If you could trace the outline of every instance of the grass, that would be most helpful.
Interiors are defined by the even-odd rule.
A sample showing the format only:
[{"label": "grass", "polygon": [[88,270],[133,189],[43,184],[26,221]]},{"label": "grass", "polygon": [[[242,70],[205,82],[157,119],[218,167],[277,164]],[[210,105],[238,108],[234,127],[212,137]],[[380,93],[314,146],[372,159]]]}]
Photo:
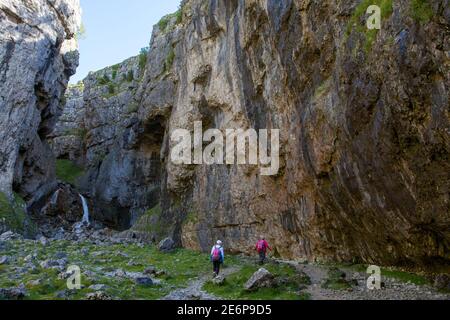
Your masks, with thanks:
[{"label": "grass", "polygon": [[429,281],[424,277],[420,275],[412,273],[396,270],[392,269],[388,269],[382,268],[381,272],[382,276],[395,279],[405,283],[411,283],[417,285],[425,285],[429,284]]},{"label": "grass", "polygon": [[[287,280],[285,284],[271,288],[262,288],[253,292],[246,291],[243,286],[260,267],[249,263],[245,263],[240,270],[228,276],[224,284],[219,286],[209,282],[204,285],[203,289],[210,293],[226,299],[239,300],[307,300],[311,298],[307,293],[299,292],[300,285],[308,285],[310,282],[309,278],[299,275],[293,267],[286,265],[269,264],[264,267],[276,277],[283,277]],[[242,264],[242,262],[236,261],[234,256],[231,264],[236,265]]]},{"label": "grass", "polygon": [[64,182],[74,185],[76,185],[78,178],[80,178],[84,173],[84,169],[76,165],[71,161],[66,159],[58,159],[56,162],[56,174],[58,179]]},{"label": "grass", "polygon": [[128,82],[132,82],[134,79],[133,71],[131,70],[127,73],[126,77],[126,81]]},{"label": "grass", "polygon": [[428,23],[431,19],[433,16],[433,11],[430,5],[428,0],[412,0],[410,9],[411,11],[411,15],[414,19],[422,24]]},{"label": "grass", "polygon": [[[425,285],[430,284],[426,277],[421,275],[409,272],[403,271],[393,268],[381,268],[381,276],[383,277],[392,278],[405,283],[412,283],[418,285]],[[346,269],[357,272],[362,273],[366,273],[367,269],[368,269],[369,265],[365,264],[333,264],[329,265],[335,268],[339,268],[344,270]]]},{"label": "grass", "polygon": [[112,68],[112,78],[114,81],[117,77],[118,71],[120,67],[120,64],[115,64],[117,65],[113,65]]},{"label": "grass", "polygon": [[353,14],[350,19],[348,26],[347,24],[346,37],[348,37],[355,29],[359,32],[365,35],[365,41],[363,45],[364,52],[367,54],[369,53],[373,45],[376,40],[379,30],[375,29],[369,30],[366,25],[366,19],[362,26],[361,23],[362,17],[366,15],[367,8],[372,5],[378,5],[381,10],[381,19],[383,20],[388,18],[392,15],[393,11],[393,0],[363,0],[356,8]]},{"label": "grass", "polygon": [[[82,274],[81,283],[84,288],[68,293],[68,298],[75,300],[85,299],[87,294],[93,292],[89,287],[95,284],[102,284],[108,287],[103,291],[111,297],[125,300],[156,299],[163,297],[176,288],[183,288],[194,278],[209,271],[209,257],[204,254],[180,249],[168,254],[161,253],[153,246],[140,247],[135,245],[120,245],[104,246],[87,243],[76,244],[63,241],[52,242],[47,246],[28,241],[10,241],[11,247],[2,254],[16,257],[17,261],[13,264],[1,266],[0,275],[0,288],[18,287],[22,282],[27,287],[27,300],[58,300],[57,293],[67,289],[66,280],[58,278],[59,272],[55,270],[41,268],[38,263],[34,263],[36,267],[35,271],[16,276],[16,267],[22,267],[26,265],[24,259],[28,254],[37,253],[38,261],[49,259],[55,259],[56,252],[63,252],[67,254],[69,265],[76,265],[80,267],[82,273],[88,271],[96,275],[91,278]],[[153,266],[158,270],[162,270],[166,273],[159,277],[161,284],[148,287],[138,286],[130,278],[108,277],[106,273],[119,269],[129,272],[143,272],[148,266]],[[41,280],[41,284],[33,285],[34,280]],[[128,265],[131,259],[136,263],[132,266]],[[82,249],[86,250],[87,254],[82,254]]]},{"label": "grass", "polygon": [[0,223],[6,226],[10,230],[24,234],[26,236],[31,237],[35,235],[37,231],[37,227],[31,220],[28,216],[26,212],[26,203],[18,194],[14,193],[13,201],[9,199],[3,192],[0,192]]},{"label": "grass", "polygon": [[175,60],[175,52],[173,47],[172,47],[169,52],[167,57],[166,58],[164,65],[164,70],[167,72],[172,68],[174,60]]},{"label": "grass", "polygon": [[153,208],[149,210],[141,217],[138,220],[132,228],[132,231],[143,233],[149,235],[155,235],[158,237],[162,237],[169,226],[165,226],[162,221],[158,218],[161,214],[162,210],[159,203]]},{"label": "grass", "polygon": [[98,81],[99,85],[109,85],[107,84],[111,83],[111,79],[106,74],[102,77],[97,78],[97,83]]},{"label": "grass", "polygon": [[322,288],[334,290],[346,290],[351,288],[352,287],[350,283],[344,278],[346,277],[342,277],[343,272],[336,268],[331,268],[328,273],[328,277],[324,283],[322,284]]},{"label": "grass", "polygon": [[[140,70],[144,70],[147,63],[147,57],[149,52],[149,48],[147,47],[140,49],[139,60],[139,66]],[[132,82],[132,79],[131,80]],[[130,83],[130,80],[129,81]]]}]

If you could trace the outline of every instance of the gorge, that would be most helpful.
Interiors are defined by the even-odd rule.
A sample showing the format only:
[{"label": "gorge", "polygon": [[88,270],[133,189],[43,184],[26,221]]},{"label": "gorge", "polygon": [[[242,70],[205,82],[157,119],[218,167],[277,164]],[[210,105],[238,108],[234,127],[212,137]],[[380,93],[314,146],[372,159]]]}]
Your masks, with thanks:
[{"label": "gorge", "polygon": [[[450,121],[449,116],[450,58],[450,7],[447,0],[424,1],[419,9],[414,0],[383,1],[382,24],[381,30],[365,30],[366,10],[371,1],[251,0],[183,0],[179,12],[165,17],[154,27],[149,50],[118,64],[92,73],[78,85],[66,86],[77,65],[76,34],[81,22],[78,0],[33,0],[34,6],[26,8],[21,1],[7,0],[0,2],[0,199],[5,207],[15,208],[19,198],[25,201],[28,212],[20,223],[0,222],[0,231],[14,229],[32,237],[37,235],[42,221],[67,228],[83,219],[82,197],[86,198],[91,220],[122,232],[122,236],[157,242],[170,236],[178,246],[206,252],[217,239],[222,239],[230,253],[251,253],[257,237],[265,234],[279,259],[365,263],[392,266],[411,266],[419,269],[448,268],[449,264],[450,218]],[[274,175],[261,175],[261,165],[195,165],[173,163],[169,158],[177,143],[169,139],[177,129],[193,132],[194,122],[202,121],[204,130],[217,129],[224,133],[228,129],[280,130],[279,171]],[[51,199],[58,189],[57,202]]]}]

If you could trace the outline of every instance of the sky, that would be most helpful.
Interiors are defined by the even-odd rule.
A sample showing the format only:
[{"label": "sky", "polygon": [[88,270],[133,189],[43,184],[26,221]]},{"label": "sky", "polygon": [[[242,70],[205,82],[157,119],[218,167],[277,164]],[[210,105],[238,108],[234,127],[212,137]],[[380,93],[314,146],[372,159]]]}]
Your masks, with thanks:
[{"label": "sky", "polygon": [[80,62],[76,75],[71,78],[70,82],[75,83],[85,78],[90,71],[96,71],[108,66],[113,65],[138,54],[141,48],[149,46],[153,26],[165,15],[177,11],[180,1],[181,0],[80,0],[83,13],[83,24],[86,30],[85,35],[79,40]]}]

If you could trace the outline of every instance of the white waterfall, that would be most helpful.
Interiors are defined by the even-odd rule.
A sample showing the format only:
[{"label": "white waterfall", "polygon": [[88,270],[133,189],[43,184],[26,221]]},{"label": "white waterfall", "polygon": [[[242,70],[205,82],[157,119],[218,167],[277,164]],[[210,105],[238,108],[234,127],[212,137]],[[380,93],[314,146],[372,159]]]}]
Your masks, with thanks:
[{"label": "white waterfall", "polygon": [[81,195],[79,195],[82,201],[83,209],[83,216],[82,221],[83,225],[85,223],[89,225],[90,224],[89,211],[87,202],[85,198],[80,194]]},{"label": "white waterfall", "polygon": [[52,206],[55,206],[57,203],[59,195],[61,189],[58,189],[52,196],[51,200],[50,202]]}]

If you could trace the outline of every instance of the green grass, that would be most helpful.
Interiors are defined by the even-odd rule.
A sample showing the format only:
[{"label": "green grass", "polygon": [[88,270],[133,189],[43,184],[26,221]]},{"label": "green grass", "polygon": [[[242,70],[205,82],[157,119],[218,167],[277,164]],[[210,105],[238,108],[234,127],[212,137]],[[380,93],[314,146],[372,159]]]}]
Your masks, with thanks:
[{"label": "green grass", "polygon": [[428,0],[412,0],[410,10],[411,10],[411,14],[414,19],[422,24],[428,23],[431,19],[433,16],[433,11],[430,5]]},{"label": "green grass", "polygon": [[128,82],[132,82],[134,79],[133,71],[131,70],[127,73],[126,77],[126,81]]},{"label": "green grass", "polygon": [[412,273],[397,270],[391,269],[387,269],[383,268],[381,273],[383,278],[384,277],[393,278],[402,282],[409,283],[407,282],[412,283],[416,285],[425,285],[429,284],[429,281],[424,277],[420,275]]},{"label": "green grass", "polygon": [[346,290],[351,288],[352,287],[350,283],[344,278],[341,277],[342,271],[337,268],[331,268],[328,273],[328,277],[324,283],[322,284],[322,288],[334,290]]},{"label": "green grass", "polygon": [[[306,285],[310,284],[309,278],[298,275],[296,271],[292,266],[271,264],[263,266],[276,277],[285,277],[287,283],[274,288],[262,288],[253,292],[246,291],[243,286],[260,267],[246,263],[240,270],[228,276],[224,284],[220,286],[216,285],[211,282],[207,282],[204,286],[203,289],[210,293],[226,299],[241,300],[307,300],[311,298],[307,293],[303,292],[299,294],[298,292],[301,285]],[[239,265],[238,261],[232,261],[232,265]]]},{"label": "green grass", "polygon": [[363,45],[363,49],[366,54],[368,54],[372,48],[373,44],[376,40],[379,30],[376,29],[370,30],[366,27],[367,20],[361,18],[366,15],[367,8],[372,5],[378,5],[381,10],[381,19],[384,20],[388,18],[392,15],[393,11],[393,0],[363,0],[356,8],[348,23],[346,33],[346,38],[352,33],[353,29],[365,35],[365,40]]},{"label": "green grass", "polygon": [[[405,283],[409,282],[418,285],[426,285],[430,283],[424,276],[417,274],[409,272],[403,271],[393,268],[381,268],[381,277],[393,278],[400,281]],[[344,264],[329,264],[329,266],[342,269],[343,270],[347,269],[353,271],[362,273],[366,273],[369,265],[365,264]]]},{"label": "green grass", "polygon": [[[81,282],[83,289],[74,291],[68,298],[75,300],[85,299],[86,295],[93,291],[88,287],[94,284],[103,284],[107,286],[104,292],[114,298],[127,300],[136,299],[157,299],[166,295],[174,289],[186,287],[192,279],[209,271],[210,265],[208,256],[197,252],[181,249],[168,254],[161,253],[153,246],[140,247],[133,245],[123,245],[101,246],[88,243],[77,244],[64,241],[51,242],[47,247],[30,241],[13,241],[10,248],[1,254],[13,256],[17,259],[17,263],[1,266],[0,275],[0,288],[16,287],[23,282],[26,286],[28,293],[27,300],[50,300],[57,299],[57,292],[67,290],[66,281],[58,278],[59,271],[53,270],[46,270],[37,265],[36,271],[20,275],[17,279],[11,277],[15,275],[15,267],[23,267],[25,263],[24,259],[27,255],[37,252],[39,261],[54,259],[56,252],[65,252],[68,257],[69,265],[78,265],[83,273],[87,271],[93,272],[97,275],[92,279],[82,275]],[[166,274],[159,277],[161,284],[148,287],[138,286],[130,278],[110,277],[106,276],[107,272],[121,269],[127,272],[143,272],[148,266],[152,266],[159,270],[164,270]],[[42,279],[42,284],[33,286],[30,281]],[[136,261],[137,266],[128,265],[130,260]],[[81,249],[87,250],[87,256],[81,253]],[[93,253],[104,253],[98,256]]]},{"label": "green grass", "polygon": [[111,79],[106,74],[102,77],[98,77],[97,80],[98,84],[101,85],[107,85],[111,83]]},{"label": "green grass", "polygon": [[141,217],[138,220],[132,228],[132,231],[143,233],[149,235],[154,235],[158,237],[162,237],[165,233],[169,226],[164,225],[162,221],[159,218],[162,212],[160,205],[160,203],[153,208],[149,210]]},{"label": "green grass", "polygon": [[56,174],[58,179],[64,182],[74,185],[76,185],[78,178],[79,178],[84,174],[84,170],[80,167],[76,165],[71,161],[66,159],[58,159],[56,162]]},{"label": "green grass", "polygon": [[18,194],[14,193],[14,198],[10,201],[4,193],[0,192],[0,223],[4,225],[9,229],[16,232],[20,233],[28,237],[33,237],[37,232],[37,227],[29,217],[26,212],[26,203]]},{"label": "green grass", "polygon": [[117,77],[118,71],[120,67],[120,64],[115,64],[117,65],[113,65],[112,68],[112,78],[114,81]]},{"label": "green grass", "polygon": [[172,47],[169,52],[167,57],[166,58],[164,65],[164,69],[167,73],[172,67],[175,59],[175,52],[173,47]]},{"label": "green grass", "polygon": [[[139,67],[141,71],[144,70],[147,63],[147,57],[149,52],[149,48],[147,47],[140,49],[139,60]],[[129,82],[133,80],[132,78]]]}]

